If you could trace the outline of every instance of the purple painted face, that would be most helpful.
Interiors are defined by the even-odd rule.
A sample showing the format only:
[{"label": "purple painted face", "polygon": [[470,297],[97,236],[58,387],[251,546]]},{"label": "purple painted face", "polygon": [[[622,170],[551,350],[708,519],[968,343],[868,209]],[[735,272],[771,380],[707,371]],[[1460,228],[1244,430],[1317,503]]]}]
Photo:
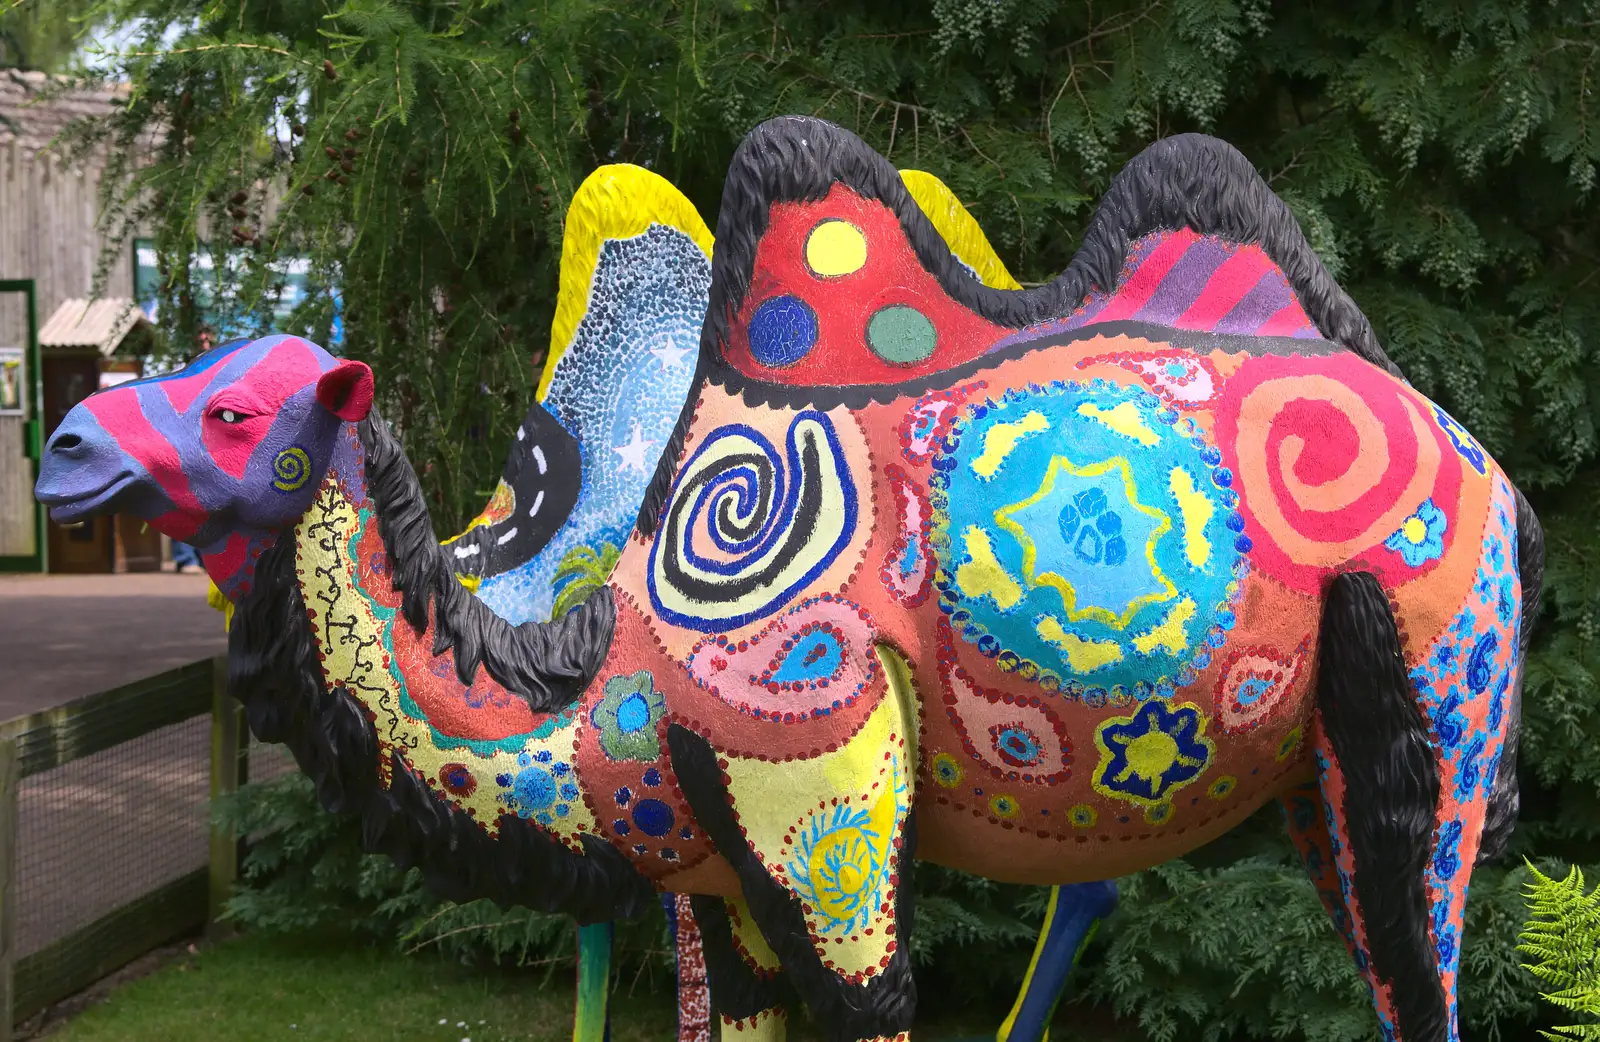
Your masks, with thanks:
[{"label": "purple painted face", "polygon": [[122,384],[90,396],[70,411],[47,443],[35,492],[55,521],[68,523],[97,514],[125,512],[140,516],[165,535],[200,547],[219,586],[237,577],[252,549],[302,515],[327,467],[339,428],[367,416],[374,392],[370,369],[360,362],[338,360],[310,341],[286,335],[224,343],[176,373]]}]

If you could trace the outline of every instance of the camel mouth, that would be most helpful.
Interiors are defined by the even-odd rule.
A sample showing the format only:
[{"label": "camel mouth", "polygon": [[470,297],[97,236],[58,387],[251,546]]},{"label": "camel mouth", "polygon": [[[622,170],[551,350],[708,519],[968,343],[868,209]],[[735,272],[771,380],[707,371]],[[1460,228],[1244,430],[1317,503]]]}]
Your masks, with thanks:
[{"label": "camel mouth", "polygon": [[44,488],[36,489],[36,496],[39,502],[47,506],[51,520],[59,524],[72,524],[102,513],[112,512],[116,499],[136,483],[136,475],[125,471],[97,488],[86,492],[54,493]]}]

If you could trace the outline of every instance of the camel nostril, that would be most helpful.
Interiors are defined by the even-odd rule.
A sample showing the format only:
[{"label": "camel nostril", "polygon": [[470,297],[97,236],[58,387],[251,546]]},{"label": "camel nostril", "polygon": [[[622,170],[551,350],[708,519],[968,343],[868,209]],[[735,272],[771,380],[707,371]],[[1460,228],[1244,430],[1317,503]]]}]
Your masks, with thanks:
[{"label": "camel nostril", "polygon": [[83,439],[79,435],[67,432],[61,432],[51,440],[49,447],[51,452],[65,454],[73,454],[81,449],[83,445]]}]

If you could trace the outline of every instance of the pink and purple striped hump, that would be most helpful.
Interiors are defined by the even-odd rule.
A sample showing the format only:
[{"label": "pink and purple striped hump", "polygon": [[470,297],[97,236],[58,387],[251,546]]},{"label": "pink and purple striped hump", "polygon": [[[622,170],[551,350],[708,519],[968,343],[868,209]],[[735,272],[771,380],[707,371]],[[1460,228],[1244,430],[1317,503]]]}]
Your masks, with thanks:
[{"label": "pink and purple striped hump", "polygon": [[221,344],[177,372],[122,384],[94,394],[72,410],[53,434],[40,471],[40,497],[59,523],[110,511],[134,513],[171,538],[200,547],[212,578],[223,592],[235,598],[247,589],[253,560],[270,538],[302,515],[334,450],[336,432],[345,423],[364,419],[372,403],[372,372],[363,363],[340,360],[300,337],[276,335]]},{"label": "pink and purple striped hump", "polygon": [[1125,277],[1114,293],[1097,289],[1069,317],[1029,330],[1029,335],[1076,329],[1093,324],[1127,321],[1153,323],[1177,328],[1223,334],[1319,339],[1323,336],[1305,312],[1282,270],[1258,247],[1232,243],[1185,228],[1151,234],[1131,244],[1124,266]]}]

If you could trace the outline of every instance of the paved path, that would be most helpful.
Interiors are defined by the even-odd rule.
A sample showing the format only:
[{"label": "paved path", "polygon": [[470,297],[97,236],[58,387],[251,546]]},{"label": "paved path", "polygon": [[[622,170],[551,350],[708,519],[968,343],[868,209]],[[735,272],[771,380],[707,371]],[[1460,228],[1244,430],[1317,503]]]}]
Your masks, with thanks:
[{"label": "paved path", "polygon": [[126,684],[227,650],[221,615],[206,604],[207,576],[165,572],[112,575],[0,576],[0,720],[61,704],[80,696]]}]

